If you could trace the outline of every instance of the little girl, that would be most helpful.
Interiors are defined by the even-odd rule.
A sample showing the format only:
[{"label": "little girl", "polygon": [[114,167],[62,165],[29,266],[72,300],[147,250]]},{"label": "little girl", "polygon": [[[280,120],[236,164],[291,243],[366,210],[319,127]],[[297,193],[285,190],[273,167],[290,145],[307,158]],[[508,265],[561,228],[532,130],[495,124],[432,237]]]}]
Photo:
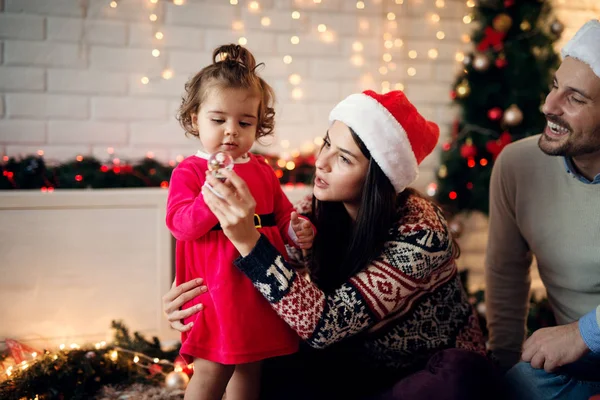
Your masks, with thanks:
[{"label": "little girl", "polygon": [[260,360],[297,352],[299,339],[295,333],[272,309],[269,303],[254,287],[251,281],[232,264],[239,254],[220,229],[217,219],[204,202],[201,191],[206,179],[208,155],[223,150],[234,159],[235,170],[247,183],[256,202],[255,224],[263,235],[283,253],[286,243],[302,249],[311,248],[314,232],[310,222],[299,218],[282,190],[273,170],[263,158],[248,153],[256,139],[271,134],[274,126],[273,89],[254,72],[257,66],[253,55],[245,48],[234,44],[221,46],[213,51],[213,63],[200,71],[185,84],[186,93],[178,112],[178,119],[186,133],[199,138],[203,150],[181,162],[172,174],[167,205],[167,225],[176,239],[176,280],[178,284],[200,277],[207,283],[208,291],[184,305],[184,309],[203,303],[203,311],[182,322],[193,325],[190,331],[182,334],[181,354],[190,364],[193,359],[194,373],[187,387],[185,399],[221,399],[226,390],[227,400],[257,399],[259,394]]}]

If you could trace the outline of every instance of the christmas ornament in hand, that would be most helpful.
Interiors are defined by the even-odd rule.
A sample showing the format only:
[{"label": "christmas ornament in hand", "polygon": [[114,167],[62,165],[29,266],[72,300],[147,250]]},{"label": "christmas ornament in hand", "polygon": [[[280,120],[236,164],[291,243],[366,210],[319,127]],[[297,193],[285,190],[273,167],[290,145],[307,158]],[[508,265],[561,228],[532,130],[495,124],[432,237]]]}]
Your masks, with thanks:
[{"label": "christmas ornament in hand", "polygon": [[211,155],[208,160],[208,168],[216,178],[223,180],[225,179],[221,172],[222,169],[225,169],[229,171],[233,170],[234,164],[233,158],[229,154],[225,152],[220,151]]}]

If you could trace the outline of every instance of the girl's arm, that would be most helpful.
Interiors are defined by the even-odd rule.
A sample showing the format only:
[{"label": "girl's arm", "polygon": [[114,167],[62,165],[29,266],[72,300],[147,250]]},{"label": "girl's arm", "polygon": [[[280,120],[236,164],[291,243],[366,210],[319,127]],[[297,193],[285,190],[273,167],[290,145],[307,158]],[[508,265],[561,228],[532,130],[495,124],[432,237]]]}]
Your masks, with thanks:
[{"label": "girl's arm", "polygon": [[456,268],[452,255],[452,242],[449,238],[444,219],[437,213],[433,213],[434,222],[422,218],[411,223],[400,225],[394,238],[386,243],[382,255],[330,294],[325,293],[312,283],[299,277],[266,238],[261,237],[252,251],[245,257],[239,257],[235,265],[248,276],[280,316],[312,347],[323,348],[373,327],[393,315],[399,315],[409,310],[416,299],[431,292],[455,277]]},{"label": "girl's arm", "polygon": [[189,164],[180,164],[173,172],[171,178],[167,203],[167,209],[166,224],[176,239],[185,241],[198,239],[210,231],[218,222],[212,211],[207,206],[201,193],[201,188],[204,183],[204,176],[200,176]]}]

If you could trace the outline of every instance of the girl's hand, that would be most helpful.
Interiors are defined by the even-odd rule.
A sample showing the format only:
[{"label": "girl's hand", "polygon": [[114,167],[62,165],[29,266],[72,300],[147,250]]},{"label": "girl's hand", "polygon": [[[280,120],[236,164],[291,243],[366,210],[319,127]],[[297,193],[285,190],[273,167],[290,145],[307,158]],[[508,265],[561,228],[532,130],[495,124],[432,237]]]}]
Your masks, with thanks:
[{"label": "girl's hand", "polygon": [[206,182],[212,189],[203,186],[202,193],[205,203],[218,219],[222,229],[225,234],[235,246],[242,256],[248,255],[260,238],[260,234],[255,227],[254,218],[256,203],[246,184],[235,172],[231,171],[223,170],[222,173],[226,178],[225,184],[207,172],[206,177]]},{"label": "girl's hand", "polygon": [[172,328],[180,332],[185,332],[190,330],[193,326],[193,322],[184,325],[181,321],[185,318],[195,314],[203,309],[203,305],[199,304],[181,311],[182,305],[201,294],[207,291],[207,287],[203,285],[203,279],[199,278],[182,284],[177,287],[174,280],[171,288],[163,297],[163,311]]},{"label": "girl's hand", "polygon": [[291,214],[291,226],[295,233],[297,237],[296,243],[299,248],[304,250],[312,248],[313,243],[314,239],[314,231],[311,223],[307,220],[299,217],[298,213],[294,211]]}]

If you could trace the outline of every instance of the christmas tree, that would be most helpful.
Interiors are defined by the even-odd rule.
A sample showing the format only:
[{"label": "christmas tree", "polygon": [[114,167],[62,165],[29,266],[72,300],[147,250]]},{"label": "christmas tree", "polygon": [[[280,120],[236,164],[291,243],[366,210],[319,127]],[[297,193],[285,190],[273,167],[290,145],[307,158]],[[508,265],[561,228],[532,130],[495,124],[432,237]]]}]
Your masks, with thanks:
[{"label": "christmas tree", "polygon": [[553,43],[558,40],[563,30],[563,25],[553,17],[550,2],[545,0],[481,0],[473,9],[473,19],[477,24],[477,29],[471,34],[471,41],[474,45],[473,52],[464,56],[462,71],[457,76],[450,94],[453,102],[461,107],[461,118],[454,123],[450,142],[444,144],[438,174],[436,200],[452,214],[464,211],[478,210],[487,214],[489,203],[489,182],[494,161],[506,145],[522,138],[541,133],[546,121],[540,109],[551,85],[554,72],[558,68],[559,58],[553,47]]}]

